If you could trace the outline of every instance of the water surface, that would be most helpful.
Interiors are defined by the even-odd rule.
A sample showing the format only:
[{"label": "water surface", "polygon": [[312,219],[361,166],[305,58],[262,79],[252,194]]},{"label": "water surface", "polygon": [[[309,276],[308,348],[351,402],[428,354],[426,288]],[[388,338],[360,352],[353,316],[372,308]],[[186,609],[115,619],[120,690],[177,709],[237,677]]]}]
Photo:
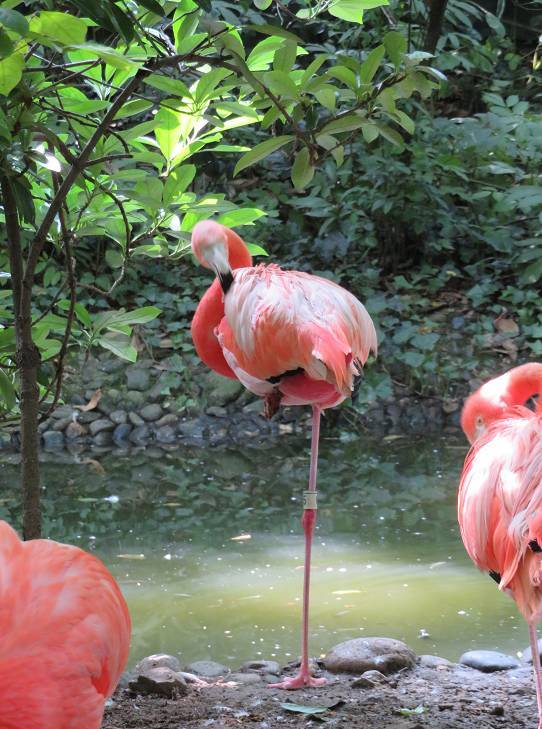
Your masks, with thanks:
[{"label": "water surface", "polygon": [[[300,524],[301,498],[308,476],[309,440],[285,436],[273,444],[239,448],[178,448],[168,451],[154,449],[126,452],[49,456],[43,467],[45,530],[48,535],[98,553],[118,579],[127,598],[134,622],[131,662],[158,650],[176,654],[185,662],[208,657],[232,665],[259,657],[288,661],[299,654],[303,540]],[[393,437],[375,442],[358,435],[322,440],[319,477],[319,522],[315,536],[311,623],[311,652],[318,656],[335,643],[352,637],[379,635],[403,639],[419,653],[434,653],[453,659],[471,647],[517,652],[527,645],[526,630],[512,601],[498,591],[494,583],[475,569],[465,553],[458,533],[455,511],[457,483],[466,449],[461,440],[453,443],[435,437],[417,440]],[[0,516],[17,525],[20,514],[16,464],[0,461]]]}]

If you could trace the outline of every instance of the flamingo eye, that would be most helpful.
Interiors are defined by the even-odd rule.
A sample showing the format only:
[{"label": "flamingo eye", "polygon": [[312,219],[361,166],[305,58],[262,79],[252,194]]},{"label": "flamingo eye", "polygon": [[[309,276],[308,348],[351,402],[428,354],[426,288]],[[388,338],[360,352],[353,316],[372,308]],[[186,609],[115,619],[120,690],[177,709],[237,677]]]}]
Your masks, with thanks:
[{"label": "flamingo eye", "polygon": [[477,428],[481,428],[485,426],[484,420],[482,416],[478,415],[475,420],[475,424]]}]

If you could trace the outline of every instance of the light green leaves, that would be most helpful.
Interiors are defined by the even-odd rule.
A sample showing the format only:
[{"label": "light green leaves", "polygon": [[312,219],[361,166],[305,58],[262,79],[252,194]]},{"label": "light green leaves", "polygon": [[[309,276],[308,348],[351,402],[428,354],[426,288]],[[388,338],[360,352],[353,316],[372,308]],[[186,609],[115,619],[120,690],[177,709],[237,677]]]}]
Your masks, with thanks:
[{"label": "light green leaves", "polygon": [[389,4],[388,0],[333,0],[328,8],[328,12],[335,17],[352,22],[362,23],[364,10],[378,7]]},{"label": "light green leaves", "polygon": [[22,36],[26,35],[28,31],[28,23],[25,17],[20,13],[11,9],[0,7],[0,25]]},{"label": "light green leaves", "polygon": [[8,95],[19,82],[22,76],[22,72],[24,65],[24,54],[22,53],[16,52],[0,60],[0,95]]},{"label": "light green leaves", "polygon": [[400,66],[403,56],[407,50],[407,40],[402,34],[396,31],[391,31],[385,35],[383,42],[388,56],[394,65],[396,69]]},{"label": "light green leaves", "polygon": [[267,140],[257,145],[249,152],[243,155],[238,161],[234,170],[234,176],[244,169],[258,162],[292,141],[293,135],[282,135]]},{"label": "light green leaves", "polygon": [[161,105],[155,117],[155,127],[154,132],[161,151],[168,163],[172,161],[177,152],[179,142],[190,121],[178,108],[178,104],[175,100],[169,99]]},{"label": "light green leaves", "polygon": [[313,179],[315,170],[314,166],[311,162],[309,149],[305,147],[297,153],[292,167],[291,178],[295,188],[302,191]]},{"label": "light green leaves", "polygon": [[30,20],[29,29],[31,33],[41,42],[45,45],[52,45],[56,44],[65,45],[72,45],[81,44],[85,41],[87,29],[86,23],[78,17],[66,13],[51,11],[42,11]]},{"label": "light green leaves", "polygon": [[385,49],[384,45],[380,45],[371,51],[366,59],[361,66],[360,71],[360,78],[361,82],[366,84],[371,82],[375,75],[385,54]]},{"label": "light green leaves", "polygon": [[149,306],[136,309],[130,312],[121,311],[108,311],[98,314],[94,319],[93,324],[92,341],[123,359],[132,362],[137,361],[137,351],[131,341],[132,325],[148,323],[156,318],[162,311],[156,307]]}]

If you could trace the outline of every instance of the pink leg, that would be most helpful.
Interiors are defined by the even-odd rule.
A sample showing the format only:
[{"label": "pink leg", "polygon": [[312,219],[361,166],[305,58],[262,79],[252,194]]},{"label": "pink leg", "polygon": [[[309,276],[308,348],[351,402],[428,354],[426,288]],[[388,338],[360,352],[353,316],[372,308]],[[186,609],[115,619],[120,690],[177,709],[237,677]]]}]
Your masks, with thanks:
[{"label": "pink leg", "polygon": [[538,710],[539,720],[538,729],[542,729],[542,670],[539,653],[536,627],[536,623],[529,623],[528,625],[534,673]]},{"label": "pink leg", "polygon": [[310,579],[312,538],[316,521],[316,487],[318,452],[320,420],[321,410],[317,406],[313,406],[310,471],[308,492],[306,492],[302,523],[305,535],[305,554],[304,573],[302,627],[302,650],[300,672],[293,678],[289,678],[277,684],[269,684],[269,688],[297,689],[305,686],[314,687],[326,684],[326,678],[314,678],[311,674],[309,668],[308,637],[309,613]]}]

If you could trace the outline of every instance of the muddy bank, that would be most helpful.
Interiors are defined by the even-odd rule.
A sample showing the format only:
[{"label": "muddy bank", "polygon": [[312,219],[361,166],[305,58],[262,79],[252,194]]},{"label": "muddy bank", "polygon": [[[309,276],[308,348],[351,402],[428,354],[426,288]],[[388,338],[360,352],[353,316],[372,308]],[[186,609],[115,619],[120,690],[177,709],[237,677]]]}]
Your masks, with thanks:
[{"label": "muddy bank", "polygon": [[[135,695],[127,688],[117,691],[110,706],[106,709],[103,729],[163,729],[252,727],[264,729],[287,726],[316,726],[323,721],[330,726],[379,729],[491,729],[517,728],[536,729],[537,713],[531,667],[524,665],[513,670],[487,673],[439,659],[432,661],[422,659],[415,667],[389,675],[373,686],[362,687],[353,675],[334,675],[323,671],[330,683],[323,687],[293,692],[267,688],[264,676],[249,674],[249,682],[239,681],[239,675],[222,677],[208,688],[190,688],[186,695],[175,698]],[[317,714],[305,714],[288,710],[286,702],[325,709]]]}]

